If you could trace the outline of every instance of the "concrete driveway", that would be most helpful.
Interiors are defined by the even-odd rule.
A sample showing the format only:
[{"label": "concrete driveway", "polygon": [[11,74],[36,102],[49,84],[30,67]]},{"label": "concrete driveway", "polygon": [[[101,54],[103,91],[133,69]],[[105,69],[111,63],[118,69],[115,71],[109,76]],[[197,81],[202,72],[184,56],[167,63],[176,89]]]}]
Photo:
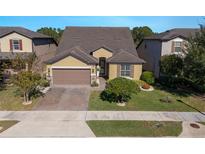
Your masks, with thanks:
[{"label": "concrete driveway", "polygon": [[88,126],[85,121],[21,121],[12,127],[1,133],[0,134],[0,138],[3,137],[95,137],[94,133],[92,131]]},{"label": "concrete driveway", "polygon": [[77,86],[73,87],[69,87],[63,88],[62,87],[56,88],[58,87],[53,88],[48,92],[47,92],[45,96],[39,100],[39,104],[33,109],[35,110],[45,110],[49,111],[49,110],[53,111],[58,110],[68,110],[79,111],[83,111],[87,110],[88,106],[89,97],[90,93],[90,87],[84,86]]}]

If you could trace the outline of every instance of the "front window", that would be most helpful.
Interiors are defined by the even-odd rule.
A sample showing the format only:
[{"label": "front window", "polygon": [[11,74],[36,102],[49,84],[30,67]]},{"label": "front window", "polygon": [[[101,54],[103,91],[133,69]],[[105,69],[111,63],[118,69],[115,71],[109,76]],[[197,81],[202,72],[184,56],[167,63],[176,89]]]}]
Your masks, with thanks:
[{"label": "front window", "polygon": [[174,52],[181,52],[182,49],[181,48],[182,42],[174,42]]},{"label": "front window", "polygon": [[20,50],[20,40],[12,40],[12,45],[14,50]]},{"label": "front window", "polygon": [[122,64],[121,67],[121,76],[128,77],[132,76],[131,75],[131,65],[129,64]]}]

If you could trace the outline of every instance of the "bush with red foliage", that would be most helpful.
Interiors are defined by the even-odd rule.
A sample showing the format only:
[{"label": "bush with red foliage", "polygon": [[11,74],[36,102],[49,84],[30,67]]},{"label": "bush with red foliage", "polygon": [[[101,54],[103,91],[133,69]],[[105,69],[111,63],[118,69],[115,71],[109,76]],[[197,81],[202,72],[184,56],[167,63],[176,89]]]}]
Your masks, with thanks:
[{"label": "bush with red foliage", "polygon": [[142,87],[144,89],[150,89],[150,85],[146,83],[144,83]]}]

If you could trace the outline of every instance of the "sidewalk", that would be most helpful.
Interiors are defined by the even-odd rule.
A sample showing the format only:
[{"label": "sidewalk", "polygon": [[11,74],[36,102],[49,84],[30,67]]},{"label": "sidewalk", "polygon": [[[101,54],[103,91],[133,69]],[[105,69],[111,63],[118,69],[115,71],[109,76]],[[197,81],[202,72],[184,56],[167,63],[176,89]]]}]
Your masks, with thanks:
[{"label": "sidewalk", "polygon": [[20,122],[15,125],[0,134],[0,137],[95,137],[94,133],[93,133],[86,123],[87,120],[136,120],[159,121],[183,121],[183,130],[185,126],[186,127],[184,132],[181,137],[203,136],[205,130],[203,125],[203,130],[196,131],[192,131],[192,129],[187,126],[190,121],[193,122],[205,121],[205,115],[195,112],[154,112],[132,111],[0,111],[0,120],[17,120]]},{"label": "sidewalk", "polygon": [[77,121],[98,120],[135,120],[166,121],[192,121],[205,122],[205,115],[202,114],[197,112],[168,112],[136,111],[0,111],[0,120],[9,120],[30,121]]}]

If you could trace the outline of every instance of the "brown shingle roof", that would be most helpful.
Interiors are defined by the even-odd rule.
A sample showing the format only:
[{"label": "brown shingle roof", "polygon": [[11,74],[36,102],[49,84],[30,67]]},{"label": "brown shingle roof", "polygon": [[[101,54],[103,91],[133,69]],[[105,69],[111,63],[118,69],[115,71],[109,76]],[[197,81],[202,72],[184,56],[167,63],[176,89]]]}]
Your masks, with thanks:
[{"label": "brown shingle roof", "polygon": [[15,32],[27,37],[32,39],[37,38],[50,38],[52,37],[36,32],[32,31],[22,27],[0,27],[0,38],[11,33]]},{"label": "brown shingle roof", "polygon": [[97,64],[98,62],[98,60],[94,57],[84,52],[83,49],[79,48],[81,47],[76,46],[76,47],[71,48],[67,50],[63,51],[58,54],[57,54],[52,58],[46,61],[45,63],[51,64],[56,62],[68,56],[71,56],[83,61],[84,62],[88,64]]},{"label": "brown shingle roof", "polygon": [[169,30],[168,30],[164,32],[157,34],[151,35],[153,36],[146,37],[143,39],[151,39],[165,41],[173,39],[177,37],[181,37],[187,39],[192,36],[194,36],[196,32],[199,32],[199,29],[189,28],[177,28]]},{"label": "brown shingle roof", "polygon": [[[129,28],[127,27],[66,27],[59,45],[57,49],[57,53],[56,56],[62,52],[70,49],[76,46],[80,47],[85,53],[90,56],[91,52],[92,52],[100,48],[105,48],[111,51],[114,55],[122,51],[123,49],[124,53],[119,54],[115,60],[117,59],[123,61],[129,61],[130,55],[129,53],[134,53],[135,57],[135,62],[138,63],[142,63],[143,60],[140,59],[137,54],[132,36]],[[123,56],[126,55],[127,53],[127,56]],[[84,56],[86,55],[81,55]],[[112,61],[111,59],[110,62]]]},{"label": "brown shingle roof", "polygon": [[121,63],[136,64],[140,64],[145,63],[145,61],[139,58],[138,55],[130,52],[127,52],[123,50],[121,50],[121,51],[117,53],[113,56],[109,58],[108,57],[108,61],[107,59],[108,63],[114,63],[116,64]]}]

